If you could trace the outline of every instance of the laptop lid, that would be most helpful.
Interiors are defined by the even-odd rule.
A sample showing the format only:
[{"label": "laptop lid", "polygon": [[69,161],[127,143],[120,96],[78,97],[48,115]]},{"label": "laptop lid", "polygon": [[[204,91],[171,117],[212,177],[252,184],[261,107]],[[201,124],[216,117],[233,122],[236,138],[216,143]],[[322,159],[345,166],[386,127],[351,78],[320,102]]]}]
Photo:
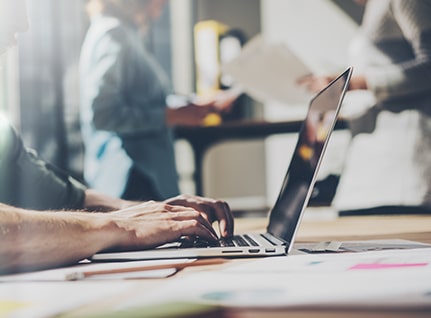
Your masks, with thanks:
[{"label": "laptop lid", "polygon": [[95,254],[91,259],[97,261],[158,259],[196,257],[214,257],[227,256],[231,257],[284,255],[290,252],[293,245],[295,235],[300,223],[302,215],[307,205],[312,192],[316,176],[330,135],[335,125],[341,104],[351,76],[352,68],[349,68],[326,87],[311,101],[308,112],[299,133],[297,144],[277,199],[275,204],[271,210],[265,238],[260,237],[261,243],[268,246],[249,246],[245,247],[237,246],[217,247],[209,248],[205,247],[199,248],[194,247],[177,249],[175,243],[149,250],[125,252],[103,253]]},{"label": "laptop lid", "polygon": [[307,114],[300,130],[297,143],[276,202],[270,212],[269,223],[266,231],[273,236],[284,241],[288,244],[288,248],[287,252],[290,252],[298,228],[303,214],[311,196],[320,165],[331,134],[334,128],[338,115],[353,69],[349,67],[311,100]]}]

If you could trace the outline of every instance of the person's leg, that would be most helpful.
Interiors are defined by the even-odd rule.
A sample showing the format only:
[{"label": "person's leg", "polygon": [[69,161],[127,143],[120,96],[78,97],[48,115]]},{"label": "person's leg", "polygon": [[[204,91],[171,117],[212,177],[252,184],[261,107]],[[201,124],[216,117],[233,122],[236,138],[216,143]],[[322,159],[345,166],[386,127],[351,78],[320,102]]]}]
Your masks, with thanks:
[{"label": "person's leg", "polygon": [[309,206],[330,206],[335,195],[339,180],[340,176],[338,175],[330,174],[324,179],[316,181],[313,191],[312,195],[309,202]]},{"label": "person's leg", "polygon": [[136,201],[146,201],[151,200],[160,201],[162,200],[161,196],[158,192],[153,184],[149,178],[144,175],[134,167],[130,172],[126,188],[122,196],[122,199]]}]

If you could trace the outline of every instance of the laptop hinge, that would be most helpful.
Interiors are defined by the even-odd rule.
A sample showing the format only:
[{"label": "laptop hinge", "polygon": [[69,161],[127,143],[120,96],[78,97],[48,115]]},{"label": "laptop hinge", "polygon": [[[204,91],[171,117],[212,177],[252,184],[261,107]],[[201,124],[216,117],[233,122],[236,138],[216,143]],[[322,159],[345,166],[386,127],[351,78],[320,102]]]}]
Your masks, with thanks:
[{"label": "laptop hinge", "polygon": [[287,245],[287,242],[283,240],[277,238],[269,233],[265,233],[261,235],[273,245]]}]

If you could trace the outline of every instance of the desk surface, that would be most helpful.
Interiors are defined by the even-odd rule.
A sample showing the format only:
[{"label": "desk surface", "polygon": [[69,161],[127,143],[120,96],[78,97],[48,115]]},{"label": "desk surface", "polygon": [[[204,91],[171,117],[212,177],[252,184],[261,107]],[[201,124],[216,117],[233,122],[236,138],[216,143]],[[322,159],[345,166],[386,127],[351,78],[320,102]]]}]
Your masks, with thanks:
[{"label": "desk surface", "polygon": [[[298,233],[297,242],[312,242],[332,240],[397,239],[405,239],[414,240],[426,243],[431,243],[431,215],[416,216],[379,216],[345,217],[328,220],[304,220]],[[323,317],[422,317],[430,317],[431,311],[412,308],[407,310],[377,310],[356,308],[332,309],[320,309],[322,310],[286,309],[257,309],[233,309],[219,310],[204,317],[254,318],[261,317]],[[188,268],[171,278],[158,280],[143,280],[139,282],[142,293],[149,292],[155,288],[161,287],[165,283],[201,271],[210,271],[219,269],[227,265],[222,265]],[[266,223],[266,218],[243,218],[236,221],[236,228],[237,232],[250,231],[261,231]],[[103,309],[109,308],[106,302],[93,304],[72,313],[72,317],[84,314],[96,313]],[[229,262],[245,262],[250,261],[245,259],[237,259]],[[115,301],[119,302],[122,298],[116,298]],[[195,315],[185,317],[201,317]]]}]

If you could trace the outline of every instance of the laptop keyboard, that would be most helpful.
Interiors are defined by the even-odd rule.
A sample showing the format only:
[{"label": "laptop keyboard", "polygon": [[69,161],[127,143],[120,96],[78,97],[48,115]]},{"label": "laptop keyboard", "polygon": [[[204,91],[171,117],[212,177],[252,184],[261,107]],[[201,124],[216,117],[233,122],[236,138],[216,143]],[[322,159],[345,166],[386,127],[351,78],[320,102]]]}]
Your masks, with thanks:
[{"label": "laptop keyboard", "polygon": [[256,246],[260,245],[248,235],[235,235],[228,238],[222,238],[215,242],[211,242],[198,237],[188,238],[183,238],[179,241],[181,242],[180,248],[201,247],[239,247]]}]

